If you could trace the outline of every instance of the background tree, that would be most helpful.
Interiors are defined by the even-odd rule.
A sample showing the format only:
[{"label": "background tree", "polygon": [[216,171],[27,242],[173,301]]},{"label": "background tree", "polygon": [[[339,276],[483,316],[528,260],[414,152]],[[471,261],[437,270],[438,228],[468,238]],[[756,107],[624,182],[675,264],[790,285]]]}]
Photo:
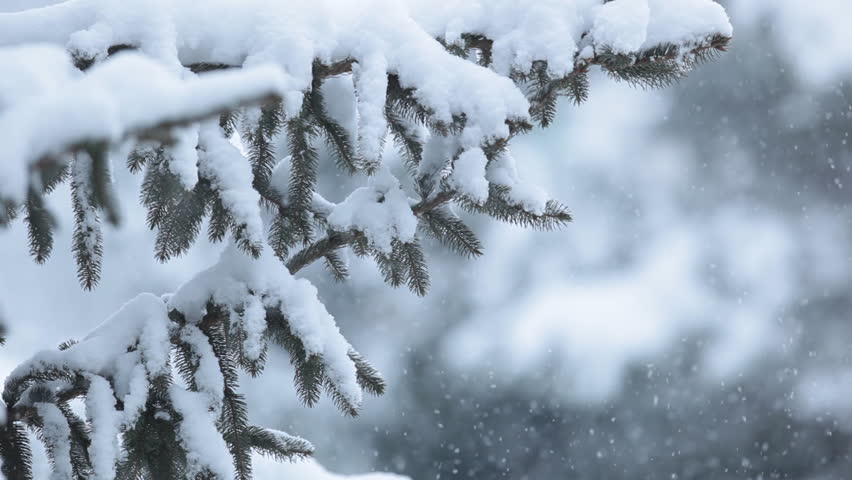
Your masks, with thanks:
[{"label": "background tree", "polygon": [[[613,78],[645,87],[665,86],[726,47],[732,33],[723,9],[711,1],[691,0],[674,17],[666,1],[546,2],[534,7],[498,1],[492,18],[470,5],[437,12],[420,3],[373,2],[360,9],[320,1],[308,8],[252,2],[214,2],[199,11],[187,2],[132,1],[117,7],[108,1],[71,0],[57,5],[0,16],[0,62],[14,66],[12,78],[0,86],[0,146],[6,159],[0,171],[0,222],[8,224],[20,216],[27,226],[32,257],[42,263],[51,255],[56,218],[43,201],[60,183],[69,182],[74,216],[73,250],[82,288],[93,289],[102,278],[104,223],[119,225],[122,214],[112,189],[112,159],[125,156],[128,170],[143,174],[140,198],[147,210],[147,226],[157,232],[154,258],[164,262],[187,252],[205,225],[210,242],[228,242],[218,262],[168,296],[139,295],[82,340],[64,342],[57,351],[40,352],[9,374],[3,394],[7,414],[0,440],[3,473],[10,479],[31,478],[31,447],[25,429],[35,431],[51,459],[55,478],[251,478],[252,451],[285,460],[311,454],[312,447],[300,438],[249,424],[239,385],[239,369],[255,376],[262,372],[270,342],[289,352],[301,401],[311,406],[323,390],[346,415],[359,412],[362,391],[380,395],[385,381],[344,339],[310,283],[292,275],[320,260],[335,279],[348,276],[344,246],[357,256],[373,258],[387,283],[424,295],[431,285],[419,236],[428,234],[462,255],[479,256],[483,248],[471,229],[454,213],[453,206],[542,231],[560,227],[571,219],[566,208],[519,178],[508,145],[512,138],[553,121],[558,97],[566,96],[578,103],[587,97],[589,69],[597,64]],[[330,202],[318,192],[318,163],[327,158],[362,183],[339,202]],[[406,169],[392,172],[380,158],[387,138],[395,142],[406,157]],[[70,404],[82,398],[85,415]]]}]

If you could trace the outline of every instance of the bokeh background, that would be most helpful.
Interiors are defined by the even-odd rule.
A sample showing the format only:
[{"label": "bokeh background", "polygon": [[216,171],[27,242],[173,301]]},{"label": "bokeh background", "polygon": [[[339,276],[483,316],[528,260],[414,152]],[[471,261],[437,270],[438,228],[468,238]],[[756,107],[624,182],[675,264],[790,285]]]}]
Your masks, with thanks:
[{"label": "bokeh background", "polygon": [[[471,217],[486,247],[485,257],[469,261],[430,245],[433,291],[425,300],[385,286],[373,265],[352,258],[353,280],[337,285],[319,269],[307,271],[351,342],[382,370],[391,386],[385,397],[369,400],[360,418],[342,418],[328,401],[309,411],[297,402],[286,357],[276,353],[262,378],[246,381],[253,419],[312,439],[320,462],[337,472],[393,471],[416,479],[751,479],[790,478],[808,480],[847,478],[852,464],[852,309],[852,155],[848,144],[852,115],[852,35],[848,28],[852,4],[846,0],[734,0],[725,2],[736,29],[731,52],[663,91],[641,91],[600,76],[594,78],[590,101],[578,107],[565,102],[556,125],[515,142],[513,152],[523,177],[539,184],[572,208],[576,222],[559,232],[538,233]],[[102,285],[92,293],[78,289],[69,251],[71,224],[63,223],[53,259],[39,267],[29,260],[23,226],[0,232],[0,302],[9,327],[9,344],[0,350],[0,374],[36,350],[83,335],[139,291],[167,292],[216,259],[219,247],[200,242],[188,256],[165,264],[153,262],[153,239],[136,200],[140,179],[120,169],[117,176],[126,223],[107,232]],[[352,187],[327,161],[323,194],[339,201]],[[65,189],[52,195],[61,219],[71,218]]]}]

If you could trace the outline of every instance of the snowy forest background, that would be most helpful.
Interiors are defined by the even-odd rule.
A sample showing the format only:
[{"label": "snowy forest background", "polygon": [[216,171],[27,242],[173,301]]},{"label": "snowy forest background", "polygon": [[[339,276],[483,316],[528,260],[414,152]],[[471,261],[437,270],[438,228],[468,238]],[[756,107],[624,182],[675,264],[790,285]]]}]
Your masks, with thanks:
[{"label": "snowy forest background", "polygon": [[[391,471],[419,479],[480,478],[619,478],[840,478],[852,465],[852,365],[849,361],[852,267],[852,225],[849,220],[852,159],[847,142],[852,113],[852,38],[846,28],[852,5],[844,0],[743,0],[725,2],[737,34],[729,53],[674,86],[660,91],[637,92],[627,86],[593,80],[590,100],[579,108],[563,104],[556,125],[513,142],[522,174],[571,207],[576,221],[558,233],[539,233],[489,221],[472,221],[489,254],[467,261],[435,247],[429,256],[435,282],[426,299],[386,287],[375,268],[353,257],[352,280],[341,286],[317,267],[307,272],[348,339],[383,372],[390,388],[383,397],[368,400],[360,418],[344,418],[324,399],[315,409],[305,409],[294,394],[288,360],[274,354],[262,381],[245,383],[253,420],[312,439],[320,463],[337,472]],[[161,265],[150,260],[154,234],[145,228],[144,211],[136,200],[140,179],[119,168],[116,181],[127,222],[106,235],[102,283],[94,292],[84,292],[71,281],[76,272],[70,252],[61,248],[41,267],[30,260],[23,225],[1,233],[3,310],[14,341],[0,350],[3,376],[34,351],[87,332],[139,291],[168,292],[214,261],[221,247],[199,242],[186,256]],[[329,171],[323,187],[333,202],[334,187],[344,194],[352,188]],[[66,192],[52,197],[59,218],[72,218]],[[0,10],[13,10],[34,1],[6,0]],[[70,244],[71,227],[58,231],[57,245]]]}]

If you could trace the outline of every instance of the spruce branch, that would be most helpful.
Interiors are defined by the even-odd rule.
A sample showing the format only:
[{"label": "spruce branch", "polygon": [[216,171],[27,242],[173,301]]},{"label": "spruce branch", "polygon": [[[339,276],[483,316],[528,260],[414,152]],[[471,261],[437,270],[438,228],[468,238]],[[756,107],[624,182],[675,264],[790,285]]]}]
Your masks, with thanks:
[{"label": "spruce branch", "polygon": [[43,196],[36,193],[30,188],[27,201],[25,204],[26,215],[24,220],[27,225],[28,237],[30,245],[30,253],[36,262],[40,264],[45,262],[51,254],[54,242],[53,237],[54,229],[56,225],[56,221],[52,213],[45,207]]},{"label": "spruce branch", "polygon": [[30,445],[25,426],[17,422],[9,422],[4,425],[0,426],[0,458],[2,458],[2,467],[0,467],[0,472],[9,480],[33,480],[32,471],[32,454]]},{"label": "spruce branch", "polygon": [[314,448],[312,444],[304,439],[273,430],[255,426],[249,426],[246,431],[246,439],[253,449],[262,455],[269,456],[279,461],[296,461],[310,457],[314,452]]},{"label": "spruce branch", "polygon": [[289,184],[288,205],[292,209],[291,222],[299,236],[306,242],[311,238],[311,223],[310,214],[317,175],[318,155],[313,143],[318,132],[316,126],[310,122],[310,110],[309,103],[305,102],[301,114],[297,117],[287,122],[287,131],[290,150],[291,171]]},{"label": "spruce branch", "polygon": [[357,374],[357,379],[359,384],[363,390],[373,395],[382,395],[386,388],[386,384],[380,373],[365,359],[356,350],[350,350],[348,355],[355,365]]},{"label": "spruce branch", "polygon": [[448,208],[437,208],[424,213],[422,217],[424,221],[420,224],[423,230],[457,253],[469,257],[477,257],[482,255],[482,245],[472,230]]},{"label": "spruce branch", "polygon": [[547,201],[543,212],[531,212],[526,210],[521,206],[511,201],[508,197],[509,191],[508,187],[492,183],[489,187],[489,196],[486,202],[480,204],[473,200],[464,196],[457,197],[459,204],[466,210],[487,215],[499,220],[528,228],[546,231],[550,231],[563,227],[573,220],[568,208],[554,200]]},{"label": "spruce branch", "polygon": [[347,245],[354,240],[355,234],[350,232],[331,232],[330,234],[312,243],[292,256],[288,261],[286,265],[291,274],[294,274],[315,261],[325,257],[336,250]]}]

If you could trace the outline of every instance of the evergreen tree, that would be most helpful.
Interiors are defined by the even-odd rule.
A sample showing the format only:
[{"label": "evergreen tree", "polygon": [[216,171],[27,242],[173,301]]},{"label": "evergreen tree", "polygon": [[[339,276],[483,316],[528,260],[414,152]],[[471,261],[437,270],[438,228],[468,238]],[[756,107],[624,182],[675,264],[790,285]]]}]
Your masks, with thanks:
[{"label": "evergreen tree", "polygon": [[[431,282],[420,238],[427,234],[463,256],[481,256],[484,247],[454,208],[541,230],[557,229],[572,220],[567,208],[518,178],[508,144],[513,137],[552,122],[560,95],[581,103],[588,94],[587,72],[596,65],[615,78],[644,88],[668,85],[727,47],[731,32],[724,11],[709,0],[694,0],[673,18],[666,1],[543,2],[537,6],[497,0],[500,22],[489,23],[475,7],[461,5],[436,13],[415,2],[374,2],[360,10],[324,1],[310,7],[229,1],[212,2],[202,13],[185,1],[132,0],[117,8],[108,0],[70,0],[53,7],[0,15],[0,63],[12,67],[13,84],[0,83],[0,226],[19,218],[26,223],[33,260],[44,263],[53,251],[53,229],[57,221],[44,200],[59,183],[70,182],[74,217],[73,251],[82,288],[96,288],[103,260],[103,222],[119,226],[122,218],[112,190],[112,160],[126,154],[126,168],[143,176],[140,200],[148,211],[147,224],[156,234],[154,257],[163,263],[190,250],[206,224],[209,241],[227,243],[218,262],[168,296],[139,295],[82,340],[65,342],[55,351],[40,352],[9,374],[2,393],[6,416],[0,428],[0,471],[11,480],[32,478],[32,448],[26,430],[34,432],[49,455],[55,478],[250,479],[252,452],[290,461],[312,454],[312,445],[299,437],[249,424],[239,374],[260,375],[271,344],[289,352],[299,397],[309,407],[325,392],[345,415],[357,415],[364,391],[378,396],[386,387],[380,375],[342,336],[309,282],[293,277],[310,264],[321,260],[335,279],[347,279],[346,251],[373,259],[389,285],[425,295]],[[318,164],[328,160],[363,183],[338,204],[327,201],[317,190]],[[394,143],[406,160],[407,172],[393,172],[381,162],[386,140]],[[85,416],[70,406],[78,398],[85,404]],[[28,45],[55,42],[63,47]]]}]

